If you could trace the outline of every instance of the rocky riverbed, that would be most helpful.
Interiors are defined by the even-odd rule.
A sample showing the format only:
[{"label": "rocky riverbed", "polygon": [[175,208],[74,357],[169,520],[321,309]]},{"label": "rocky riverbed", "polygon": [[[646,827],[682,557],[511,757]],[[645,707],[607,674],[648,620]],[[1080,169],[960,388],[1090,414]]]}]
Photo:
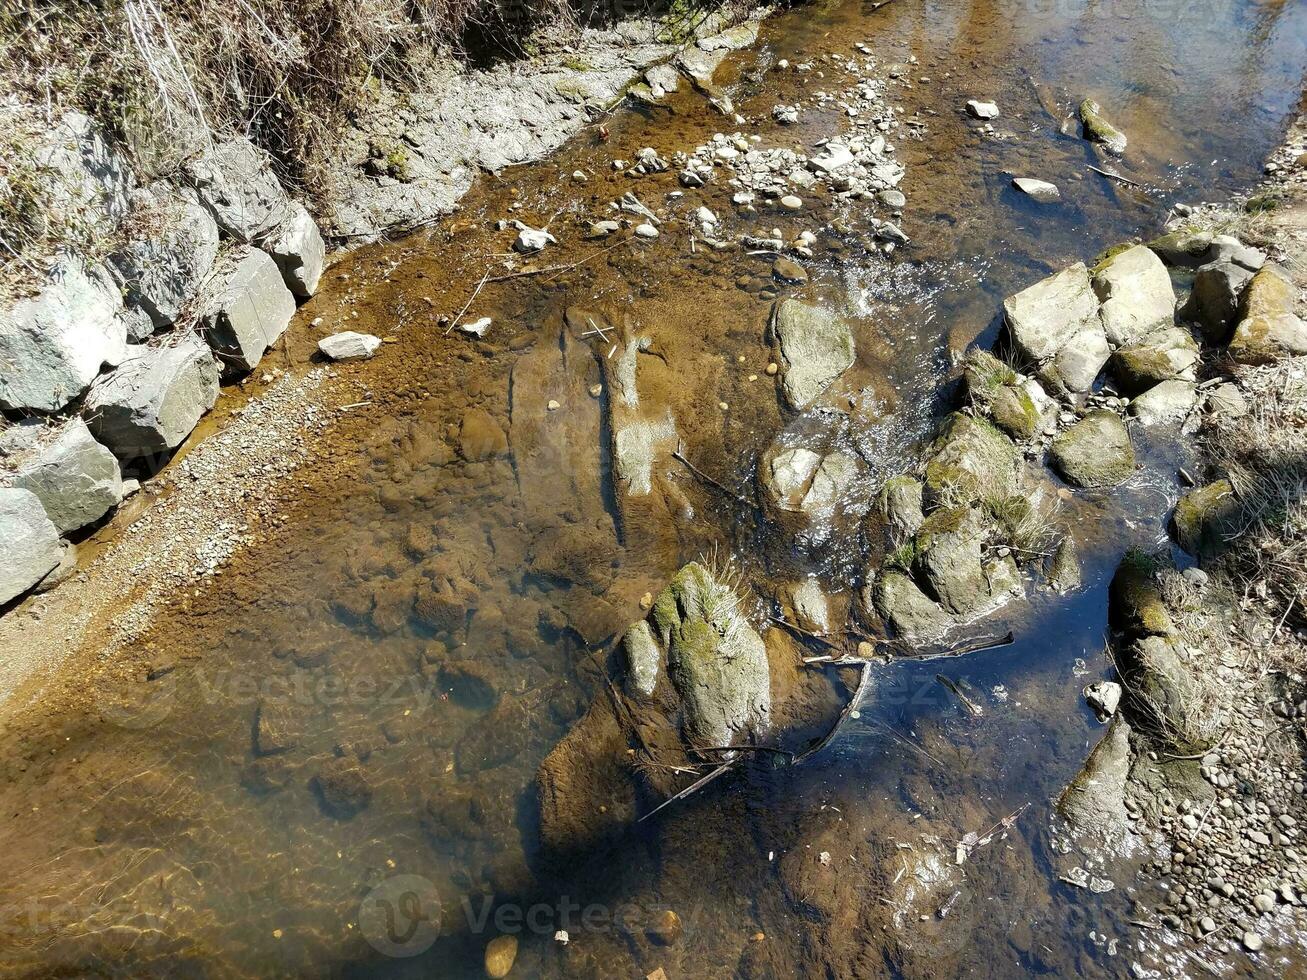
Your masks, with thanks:
[{"label": "rocky riverbed", "polygon": [[[754,29],[699,45],[639,80],[625,106],[536,166],[486,178],[466,196],[460,213],[400,242],[361,248],[326,269],[273,351],[228,392],[191,444],[125,503],[109,532],[83,540],[82,570],[0,620],[5,650],[22,650],[4,764],[13,840],[0,965],[7,976],[128,964],[138,976],[194,968],[226,975],[1182,974],[1195,966],[1254,974],[1299,962],[1299,693],[1290,557],[1271,563],[1260,593],[1237,554],[1223,559],[1249,463],[1270,446],[1234,447],[1214,434],[1275,417],[1292,434],[1301,317],[1299,242],[1187,203],[1226,172],[1195,173],[1196,160],[1228,160],[1229,191],[1248,187],[1281,135],[1303,68],[1273,24],[1258,36],[1277,66],[1297,65],[1291,97],[1259,71],[1247,82],[1281,107],[1212,135],[1183,112],[1198,95],[1173,95],[1176,122],[1150,127],[1148,107],[1066,70],[1066,32],[1130,65],[1135,49],[1100,24],[1033,24],[1005,4],[944,18],[906,3],[794,12],[762,26],[757,48],[731,53]],[[1275,159],[1285,201],[1296,201],[1302,151],[1295,132]],[[1058,187],[1057,202],[1012,185],[1026,176]],[[1191,36],[1195,73],[1215,35]],[[51,504],[62,526],[81,519],[75,508]],[[1279,557],[1270,525],[1256,553]]]}]

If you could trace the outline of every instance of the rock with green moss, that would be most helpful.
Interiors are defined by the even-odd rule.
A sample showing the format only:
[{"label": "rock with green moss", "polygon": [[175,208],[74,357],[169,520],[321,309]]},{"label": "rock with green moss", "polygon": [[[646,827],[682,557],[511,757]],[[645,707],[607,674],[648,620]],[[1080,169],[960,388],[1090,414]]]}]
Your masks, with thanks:
[{"label": "rock with green moss", "polygon": [[1072,538],[1066,537],[1059,543],[1050,560],[1047,573],[1048,584],[1059,592],[1068,592],[1079,588],[1082,583],[1082,569],[1077,546]]},{"label": "rock with green moss", "polygon": [[1123,393],[1133,396],[1148,390],[1160,382],[1170,380],[1195,381],[1200,355],[1198,345],[1187,329],[1173,325],[1155,331],[1138,341],[1117,350],[1112,356],[1111,370],[1119,388]]},{"label": "rock with green moss", "polygon": [[1241,319],[1236,327],[1229,348],[1232,357],[1240,363],[1257,365],[1270,363],[1283,357],[1307,354],[1307,324],[1294,313],[1296,302],[1296,289],[1289,277],[1280,269],[1268,263],[1252,277],[1245,290],[1240,311]]},{"label": "rock with green moss", "polygon": [[925,470],[925,484],[932,505],[943,502],[962,503],[974,501],[993,494],[1011,495],[1020,485],[1019,474],[1020,455],[1014,443],[991,423],[963,413],[954,413],[948,417],[939,436],[932,445]]},{"label": "rock with green moss", "polygon": [[989,416],[997,427],[1016,440],[1025,440],[1031,438],[1042,429],[1045,415],[1050,406],[1047,397],[1034,380],[1023,382],[1011,367],[988,352],[976,349],[968,353],[964,366],[963,378],[967,393],[972,402]]},{"label": "rock with green moss", "polygon": [[1166,265],[1173,266],[1195,268],[1210,261],[1210,252],[1213,235],[1208,231],[1192,228],[1180,228],[1157,237],[1148,243],[1148,247],[1157,254]]},{"label": "rock with green moss", "polygon": [[1002,388],[1017,384],[1018,375],[1012,367],[991,353],[982,349],[976,348],[968,352],[963,363],[963,379],[967,394],[974,403],[987,404]]},{"label": "rock with green moss", "polygon": [[1085,138],[1101,144],[1110,152],[1117,155],[1124,153],[1127,145],[1127,137],[1103,116],[1100,105],[1092,99],[1086,99],[1080,104],[1079,111]]},{"label": "rock with green moss", "polygon": [[736,593],[696,562],[682,568],[654,602],[652,622],[667,653],[668,671],[683,708],[683,735],[690,746],[726,746],[766,731],[770,716],[770,676],[764,642],[740,612]]},{"label": "rock with green moss", "polygon": [[1125,856],[1133,849],[1131,823],[1125,807],[1125,795],[1132,757],[1129,743],[1130,725],[1118,715],[1112,721],[1106,733],[1090,754],[1083,768],[1057,800],[1056,811],[1066,823],[1070,837],[1082,852],[1093,855],[1111,854]]},{"label": "rock with green moss", "polygon": [[1175,632],[1174,622],[1162,598],[1156,575],[1160,564],[1154,557],[1132,550],[1121,561],[1111,583],[1109,599],[1109,620],[1114,628],[1132,639],[1152,635],[1169,636]]},{"label": "rock with green moss", "polygon": [[901,534],[914,534],[924,521],[923,504],[923,487],[920,481],[907,474],[889,478],[882,489],[879,500],[881,511],[892,529]]},{"label": "rock with green moss", "polygon": [[1143,245],[1135,245],[1119,251],[1095,267],[1092,282],[1093,288],[1101,303],[1100,316],[1107,339],[1113,345],[1129,344],[1156,330],[1173,324],[1176,299],[1167,268],[1155,252]]},{"label": "rock with green moss", "polygon": [[911,640],[928,640],[938,638],[953,625],[952,617],[937,603],[928,597],[908,574],[895,568],[884,571],[877,577],[872,590],[874,607],[881,617],[890,624],[899,636]]},{"label": "rock with green moss", "polygon": [[965,615],[987,604],[989,599],[988,585],[982,566],[982,551],[987,528],[977,510],[969,506],[936,509],[926,520],[917,534],[915,541],[917,570],[922,580],[944,608],[950,612]]},{"label": "rock with green moss", "polygon": [[1221,548],[1236,525],[1239,503],[1232,483],[1226,478],[1188,492],[1177,501],[1172,520],[1176,540],[1185,551],[1195,556],[1213,554]]},{"label": "rock with green moss", "polygon": [[1084,418],[1054,438],[1050,452],[1051,463],[1069,484],[1086,489],[1102,489],[1115,486],[1126,480],[1134,471],[1135,455],[1128,431],[1119,416],[1110,411],[1099,409],[1087,413]]}]

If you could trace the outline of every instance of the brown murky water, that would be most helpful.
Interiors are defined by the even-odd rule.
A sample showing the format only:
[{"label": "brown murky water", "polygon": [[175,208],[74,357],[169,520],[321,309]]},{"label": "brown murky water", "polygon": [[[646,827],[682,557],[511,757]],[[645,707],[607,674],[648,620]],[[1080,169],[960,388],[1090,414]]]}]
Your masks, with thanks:
[{"label": "brown murky water", "polygon": [[[376,361],[345,369],[369,388],[372,403],[328,435],[287,525],[163,619],[122,669],[98,669],[8,724],[2,774],[0,976],[479,976],[486,942],[504,932],[521,936],[514,976],[749,976],[1123,975],[1141,954],[1125,888],[1100,896],[1063,885],[1047,833],[1048,804],[1100,735],[1078,692],[1107,671],[1102,656],[1106,578],[1129,543],[1157,544],[1180,448],[1165,434],[1146,447],[1155,464],[1111,498],[1066,505],[1085,557],[1086,589],[1069,599],[1036,592],[984,629],[1016,629],[1018,643],[946,664],[902,661],[881,669],[859,719],[837,743],[799,770],[758,765],[637,826],[618,847],[560,867],[536,846],[533,773],[601,684],[608,640],[685,559],[732,556],[755,587],[816,571],[833,592],[851,593],[867,561],[855,527],[801,553],[778,552],[749,499],[756,460],[776,441],[817,436],[851,445],[870,465],[862,493],[907,463],[948,397],[939,388],[954,355],[994,331],[1000,296],[1119,240],[1156,229],[1170,202],[1217,197],[1250,183],[1297,102],[1307,61],[1307,6],[1246,0],[1203,4],[900,0],[880,10],[855,2],[813,4],[770,21],[757,50],[734,56],[722,73],[747,126],[735,127],[685,88],[663,108],[615,115],[542,164],[484,180],[455,219],[423,236],[363,250],[334,268],[327,288],[301,313],[294,349],[310,349],[310,318],[395,337]],[[771,122],[771,107],[851,77],[825,54],[845,56],[864,40],[896,106],[926,125],[890,134],[907,172],[902,225],[914,242],[885,258],[862,230],[875,206],[809,195],[804,212],[740,214],[718,183],[676,198],[675,172],[636,179],[613,173],[608,161],[650,145],[667,155],[739,127],[777,145],[807,147],[847,125],[838,111],[810,110],[787,129]],[[788,293],[840,309],[857,323],[858,360],[832,397],[846,407],[783,417],[767,365],[768,257],[693,248],[676,218],[703,203],[719,213],[729,233],[816,232],[809,283]],[[677,469],[650,505],[619,504],[612,487],[604,417],[610,328],[648,338],[641,393],[672,411],[688,458],[726,490]],[[571,265],[608,245],[580,241],[580,225],[629,188],[667,217],[657,242],[619,245],[571,269],[487,283],[468,314],[495,318],[484,340],[444,332],[436,316],[459,309],[511,239],[489,227],[502,216],[550,226],[562,240],[538,262]],[[1132,140],[1121,171],[1142,187],[1118,185],[1086,169],[1099,160],[1064,117],[1082,96],[1096,96]],[[1013,173],[1056,181],[1065,201],[1036,207],[1009,188]],[[956,868],[954,847],[1028,805],[1010,831]],[[1004,110],[992,139],[959,112],[967,98],[994,98]],[[974,717],[934,677],[941,670],[965,682],[984,714]],[[665,908],[678,912],[684,934],[669,946],[649,931]],[[834,676],[813,708],[833,712],[847,693]],[[567,308],[592,310],[599,335],[566,323]],[[776,66],[812,60],[820,82]],[[812,876],[812,853],[827,853],[834,875]],[[900,909],[924,904],[936,913],[906,922]]]}]

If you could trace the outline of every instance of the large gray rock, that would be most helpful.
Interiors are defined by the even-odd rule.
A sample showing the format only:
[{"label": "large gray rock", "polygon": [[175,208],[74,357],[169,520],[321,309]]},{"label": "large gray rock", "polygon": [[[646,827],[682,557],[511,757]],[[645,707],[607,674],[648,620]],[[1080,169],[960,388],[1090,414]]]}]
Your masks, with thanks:
[{"label": "large gray rock", "polygon": [[1112,345],[1128,344],[1158,328],[1172,323],[1176,301],[1169,274],[1164,264],[1154,251],[1143,245],[1136,245],[1116,254],[1096,268],[1092,282],[1093,288],[1101,303],[1100,316],[1107,339]]},{"label": "large gray rock", "polygon": [[973,507],[939,508],[928,517],[916,536],[916,561],[920,575],[945,609],[956,614],[967,614],[987,604],[989,599],[987,579],[982,568],[982,552],[985,534],[984,524]]},{"label": "large gray rock", "polygon": [[1126,855],[1134,848],[1133,835],[1125,805],[1125,794],[1132,758],[1129,744],[1130,726],[1118,715],[1113,720],[1106,734],[1090,754],[1084,767],[1061,795],[1056,804],[1057,813],[1065,820],[1071,837],[1082,851],[1091,854]]},{"label": "large gray rock", "polygon": [[29,490],[39,498],[49,519],[61,533],[66,534],[96,521],[121,501],[123,493],[119,462],[109,450],[94,439],[86,424],[80,419],[71,419],[53,440],[41,446],[30,456],[21,460],[12,482],[16,486]]},{"label": "large gray rock", "polygon": [[683,707],[683,734],[688,746],[727,746],[739,739],[765,733],[770,723],[770,676],[765,646],[760,636],[742,616],[736,595],[696,562],[682,568],[655,601],[651,619],[667,652],[669,674]]},{"label": "large gray rock", "polygon": [[772,317],[772,330],[779,348],[783,372],[782,385],[787,403],[793,408],[801,409],[817,397],[854,362],[854,340],[848,324],[834,313],[789,299],[782,299],[774,306]]},{"label": "large gray rock", "polygon": [[1070,484],[1083,488],[1100,489],[1114,486],[1126,480],[1134,471],[1135,457],[1129,434],[1123,422],[1115,413],[1102,409],[1089,412],[1078,422],[1054,438],[1050,452],[1050,458],[1054,466]]},{"label": "large gray rock", "polygon": [[1240,301],[1244,289],[1254,273],[1239,264],[1229,261],[1218,261],[1201,267],[1196,274],[1190,295],[1181,311],[1182,317],[1199,325],[1204,339],[1208,344],[1221,345],[1228,342],[1237,320]]},{"label": "large gray rock", "polygon": [[67,112],[31,152],[33,161],[42,174],[43,185],[47,191],[51,218],[109,228],[126,213],[133,181],[130,168],[117,150],[102,138],[89,117],[79,112]]},{"label": "large gray rock", "polygon": [[1010,335],[1019,354],[1034,366],[1041,381],[1055,389],[1076,393],[1086,391],[1111,353],[1098,312],[1098,300],[1091,286],[1087,269],[1083,263],[1078,263],[1004,300],[1005,317]]},{"label": "large gray rock", "polygon": [[280,270],[287,288],[299,299],[307,299],[315,293],[325,264],[325,246],[317,225],[304,207],[297,202],[291,202],[288,216],[277,227],[260,239],[259,244],[273,259]]},{"label": "large gray rock", "polygon": [[114,372],[97,382],[86,399],[86,411],[91,431],[122,460],[166,453],[176,448],[194,428],[199,419],[215,404],[218,394],[218,366],[209,348],[198,335],[188,334],[165,346],[140,348]]},{"label": "large gray rock", "polygon": [[1193,409],[1197,399],[1196,386],[1192,381],[1178,380],[1167,380],[1158,384],[1130,401],[1129,412],[1145,426],[1183,421]]},{"label": "large gray rock", "polygon": [[60,564],[63,554],[58,531],[46,515],[39,499],[30,490],[14,487],[0,487],[0,547],[4,554],[4,561],[0,563],[0,604],[4,604],[30,590]]},{"label": "large gray rock", "polygon": [[1187,329],[1181,326],[1172,325],[1157,330],[1136,342],[1117,350],[1112,356],[1111,367],[1119,388],[1125,394],[1132,396],[1147,390],[1162,381],[1171,380],[1195,381],[1200,354],[1197,344]]},{"label": "large gray rock", "polygon": [[257,249],[245,247],[235,251],[218,270],[205,303],[203,318],[206,337],[228,371],[241,372],[253,370],[261,360],[264,353],[284,332],[296,310],[295,298],[287,288],[276,264],[268,255]]},{"label": "large gray rock", "polygon": [[126,327],[117,314],[121,306],[120,293],[107,272],[99,266],[89,268],[79,259],[62,260],[37,294],[12,302],[0,311],[0,408],[54,411],[62,408],[88,388],[103,366],[116,364],[126,355]]},{"label": "large gray rock", "polygon": [[930,505],[942,502],[961,503],[987,498],[1000,498],[1010,496],[1018,490],[1020,482],[1020,454],[1015,444],[989,422],[963,413],[952,413],[945,422],[940,434],[930,448],[925,470],[925,485]]},{"label": "large gray rock", "polygon": [[290,201],[270,167],[268,155],[245,138],[235,138],[214,146],[187,165],[187,170],[202,203],[211,211],[219,226],[224,232],[242,242],[250,243],[267,234],[290,217]]},{"label": "large gray rock", "polygon": [[129,300],[147,312],[156,327],[167,326],[176,320],[185,306],[195,295],[201,282],[211,269],[218,254],[219,236],[217,224],[206,209],[192,200],[162,188],[155,192],[139,191],[133,195],[132,225],[140,229],[109,261],[109,265],[126,290]]},{"label": "large gray rock", "polygon": [[940,636],[953,625],[953,619],[942,607],[927,596],[909,575],[896,569],[888,569],[877,576],[872,587],[874,609],[904,639],[928,640]]},{"label": "large gray rock", "polygon": [[1287,356],[1307,354],[1307,324],[1294,313],[1296,302],[1296,289],[1287,274],[1273,265],[1267,264],[1255,274],[1246,287],[1241,306],[1241,319],[1235,329],[1229,350],[1236,361],[1246,364],[1266,364]]}]

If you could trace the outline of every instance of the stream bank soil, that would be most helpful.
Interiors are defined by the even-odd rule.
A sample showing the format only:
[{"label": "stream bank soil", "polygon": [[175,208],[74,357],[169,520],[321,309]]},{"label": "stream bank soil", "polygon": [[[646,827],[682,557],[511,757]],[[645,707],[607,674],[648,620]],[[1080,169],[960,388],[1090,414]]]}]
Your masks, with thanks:
[{"label": "stream bank soil", "polygon": [[[1301,90],[1301,11],[1236,6],[1225,25],[1143,18],[1127,29],[1080,11],[1033,24],[1019,4],[920,5],[899,1],[873,13],[851,3],[784,15],[764,29],[760,50],[730,58],[717,81],[746,123],[722,115],[686,84],[661,106],[613,115],[545,163],[483,182],[456,217],[421,236],[361,250],[334,267],[291,331],[284,369],[311,372],[310,339],[351,327],[392,339],[374,359],[321,380],[318,403],[348,412],[311,437],[277,514],[219,575],[192,585],[128,647],[102,660],[95,633],[6,718],[6,913],[0,974],[482,976],[487,942],[511,930],[479,910],[546,908],[519,938],[513,975],[707,974],[1015,974],[1039,969],[1091,976],[1128,970],[1115,938],[1129,933],[1122,893],[1073,890],[1050,873],[1047,808],[1101,734],[1078,691],[1109,672],[1101,656],[1108,581],[1125,546],[1157,544],[1184,448],[1161,440],[1125,489],[1073,504],[1084,586],[1072,599],[1035,590],[1009,613],[1019,641],[946,670],[982,711],[978,717],[936,679],[939,663],[888,663],[852,732],[803,769],[752,769],[631,830],[615,848],[560,867],[541,859],[532,776],[601,687],[608,637],[645,616],[643,605],[690,558],[737,565],[750,581],[820,580],[835,594],[866,562],[845,531],[778,554],[751,500],[758,459],[819,435],[867,464],[857,494],[910,463],[946,397],[937,388],[954,356],[993,331],[1001,297],[1157,224],[1165,203],[1250,182]],[[644,147],[669,160],[733,133],[809,153],[860,118],[816,90],[843,91],[869,79],[885,86],[904,204],[842,199],[823,188],[745,210],[721,175],[698,190],[681,186],[676,170],[628,176]],[[851,322],[856,356],[838,383],[798,414],[780,395],[768,333],[772,302],[786,296],[834,311]],[[617,494],[611,427],[623,382],[609,336],[636,350],[639,408],[667,409],[678,438],[659,450],[647,497]],[[1129,189],[1085,169],[1104,163],[1065,121],[1090,86],[1140,152],[1115,165],[1147,189]],[[699,205],[718,216],[722,235],[810,241],[803,282],[777,282],[771,245],[717,251],[703,241]],[[386,882],[415,875],[438,897],[440,932],[421,950],[369,924],[427,892]],[[582,239],[628,190],[658,214],[657,238]],[[1233,36],[1250,46],[1239,91],[1199,84]],[[536,257],[504,265],[518,231],[494,223],[514,218],[559,238]],[[1010,189],[1013,173],[1060,182],[1064,203],[1038,206]],[[1005,113],[991,131],[962,114],[967,98],[995,98]],[[807,697],[824,723],[850,693],[833,679]],[[1010,828],[959,866],[957,844],[1019,813]],[[869,218],[895,222],[909,240],[888,254]],[[587,925],[561,916],[574,903],[601,907]],[[492,318],[483,338],[456,329],[462,319]],[[654,441],[665,438],[662,413],[640,417]],[[781,123],[772,109],[799,104],[798,122]],[[769,628],[764,642],[796,644]]]}]

